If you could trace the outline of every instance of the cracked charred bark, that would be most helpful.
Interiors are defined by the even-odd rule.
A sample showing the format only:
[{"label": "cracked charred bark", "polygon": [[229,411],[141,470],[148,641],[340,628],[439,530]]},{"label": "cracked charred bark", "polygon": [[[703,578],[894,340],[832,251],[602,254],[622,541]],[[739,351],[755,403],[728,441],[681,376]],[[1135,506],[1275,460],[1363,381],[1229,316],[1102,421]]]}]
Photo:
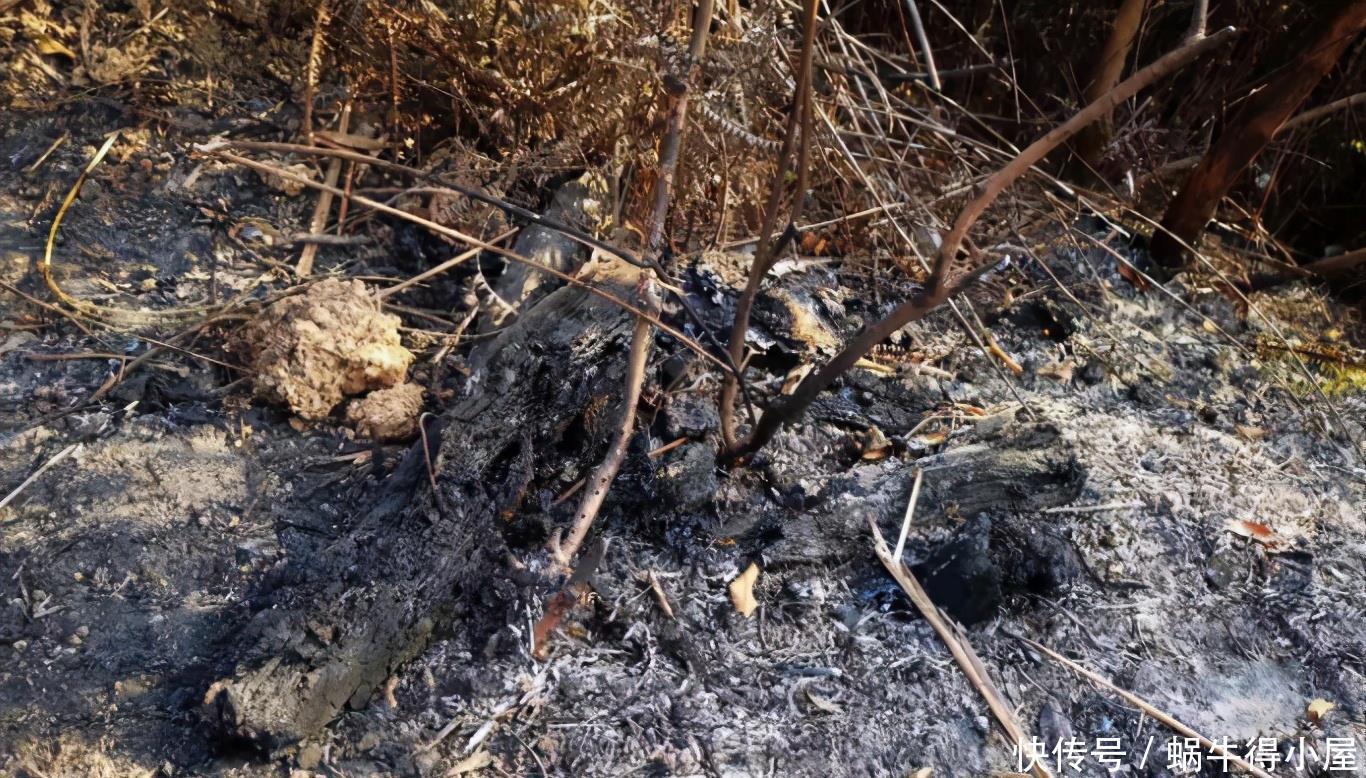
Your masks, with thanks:
[{"label": "cracked charred bark", "polygon": [[[506,625],[540,576],[519,575],[509,563],[506,516],[515,510],[541,462],[585,409],[619,395],[633,316],[575,285],[552,292],[522,315],[476,357],[470,392],[443,414],[440,449],[433,457],[437,489],[428,486],[426,458],[419,447],[411,451],[353,529],[318,555],[286,570],[276,590],[259,598],[260,609],[232,653],[234,665],[206,694],[207,713],[224,734],[277,752],[314,736],[344,708],[365,706],[376,688],[425,647],[438,627],[491,634]],[[641,271],[615,259],[601,258],[587,270],[596,285],[629,295]],[[584,457],[593,456],[604,441],[571,441],[586,447]]]}]

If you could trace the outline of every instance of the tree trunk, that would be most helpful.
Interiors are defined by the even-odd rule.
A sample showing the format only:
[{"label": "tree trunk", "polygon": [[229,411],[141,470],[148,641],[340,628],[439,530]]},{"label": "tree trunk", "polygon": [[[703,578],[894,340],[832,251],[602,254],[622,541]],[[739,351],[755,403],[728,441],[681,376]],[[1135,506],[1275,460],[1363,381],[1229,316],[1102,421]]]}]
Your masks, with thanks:
[{"label": "tree trunk", "polygon": [[[517,620],[518,606],[537,585],[540,576],[514,571],[506,538],[512,515],[543,462],[561,466],[568,455],[594,456],[608,434],[595,435],[591,417],[607,413],[619,398],[633,318],[626,312],[575,285],[553,291],[516,320],[473,359],[470,392],[442,415],[440,449],[430,457],[436,489],[429,487],[428,460],[420,444],[411,451],[353,529],[314,558],[302,560],[277,590],[260,597],[260,610],[241,638],[230,675],[213,684],[205,698],[208,713],[227,736],[247,740],[273,752],[288,748],[316,734],[345,707],[364,707],[375,689],[424,648],[435,629],[452,627],[486,636]],[[595,285],[629,298],[640,271],[612,257],[589,265]],[[565,431],[581,416],[590,434],[562,440]]]},{"label": "tree trunk", "polygon": [[[1107,93],[1119,82],[1130,50],[1138,32],[1147,0],[1123,0],[1115,18],[1110,34],[1096,64],[1095,72],[1085,92],[1083,104],[1092,103]],[[1098,122],[1081,130],[1074,142],[1076,153],[1090,170],[1097,170],[1102,162],[1103,153],[1113,134],[1113,115],[1108,111]]]},{"label": "tree trunk", "polygon": [[1221,136],[1213,144],[1169,206],[1160,229],[1152,236],[1151,253],[1159,263],[1170,268],[1180,268],[1185,262],[1184,244],[1193,246],[1221,200],[1242,173],[1256,158],[1366,25],[1366,0],[1348,0],[1339,3],[1308,36],[1298,56],[1264,87],[1249,98]]}]

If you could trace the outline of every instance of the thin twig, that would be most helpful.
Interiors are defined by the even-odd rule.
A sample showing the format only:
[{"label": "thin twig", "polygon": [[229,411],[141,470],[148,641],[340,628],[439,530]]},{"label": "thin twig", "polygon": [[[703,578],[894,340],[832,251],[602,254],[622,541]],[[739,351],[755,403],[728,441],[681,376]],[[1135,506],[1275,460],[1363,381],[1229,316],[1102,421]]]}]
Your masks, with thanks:
[{"label": "thin twig", "polygon": [[1217,744],[1136,695],[1118,686],[1096,673],[1037,642],[1015,634],[1017,639],[1091,682],[1116,694],[1154,720],[1158,721],[1185,737],[1197,739],[1204,748],[1225,759],[1234,766],[1258,778],[1274,778],[1271,774],[1239,757],[1227,748]]},{"label": "thin twig", "polygon": [[306,65],[304,93],[302,97],[302,114],[300,126],[302,137],[310,145],[314,142],[313,133],[313,104],[315,99],[319,78],[326,26],[330,18],[329,0],[318,0],[315,10],[314,22],[308,59]]},{"label": "thin twig", "polygon": [[429,441],[425,425],[427,417],[432,416],[431,412],[425,412],[418,418],[418,423],[426,468],[430,485],[434,493],[438,491],[438,486],[435,471],[431,457]]},{"label": "thin twig", "polygon": [[[376,294],[380,299],[384,299],[453,268],[476,256],[485,249],[475,246],[438,265],[395,285],[379,290]],[[501,243],[518,232],[516,228],[497,235],[488,242],[495,244]]]},{"label": "thin twig", "polygon": [[673,97],[668,129],[661,146],[659,168],[654,191],[654,206],[651,216],[644,248],[649,255],[657,254],[662,241],[664,226],[672,196],[672,187],[686,124],[690,92],[694,78],[694,71],[704,57],[714,8],[714,0],[701,0],[697,8],[687,60],[684,66],[684,73],[680,84],[681,92]]},{"label": "thin twig", "polygon": [[892,557],[895,560],[901,560],[904,550],[916,505],[918,501],[924,473],[923,469],[916,467],[914,481],[902,525]]},{"label": "thin twig", "polygon": [[920,48],[924,58],[930,86],[936,92],[942,91],[942,83],[938,72],[925,28],[915,0],[906,0],[906,4],[912,25],[913,31],[917,39],[917,44]]},{"label": "thin twig", "polygon": [[0,510],[3,509],[44,473],[49,469],[60,462],[76,450],[82,444],[74,443],[64,448],[42,465],[32,474],[22,482],[2,500],[0,500]]},{"label": "thin twig", "polygon": [[[606,455],[590,478],[588,491],[584,495],[566,538],[561,542],[558,535],[552,540],[551,549],[556,562],[567,569],[587,535],[624,460],[635,425],[635,416],[645,377],[645,370],[653,340],[653,333],[650,321],[643,317],[637,319],[633,333],[624,381],[624,395],[620,425]],[[658,300],[653,291],[654,281],[643,273],[638,286],[642,308],[653,311],[658,309]]]},{"label": "thin twig", "polygon": [[[607,291],[509,250],[408,212],[353,193],[351,200],[357,204],[419,225],[434,232],[494,253],[580,288],[649,321],[682,344],[728,373],[732,370],[724,361],[710,353],[693,339],[661,321],[657,317]],[[280,167],[263,163],[223,151],[219,145],[207,144],[197,148],[204,153],[210,153],[240,165],[272,174],[317,189],[330,189],[335,193],[341,192],[335,187],[331,187]]]},{"label": "thin twig", "polygon": [[[324,232],[332,206],[333,194],[327,190],[319,193],[310,224],[310,234],[320,235]],[[314,262],[319,249],[319,243],[309,242],[303,246],[296,268],[296,274],[301,277],[306,277],[311,274]],[[342,159],[333,158],[329,161],[325,176],[325,182],[330,186],[336,185],[341,172]],[[338,121],[338,131],[344,134],[348,131],[352,106],[348,99],[343,104]],[[319,7],[320,17],[324,12],[326,0],[322,1]],[[311,125],[306,137],[312,142]]]},{"label": "thin twig", "polygon": [[1303,112],[1287,120],[1281,127],[1278,134],[1282,134],[1291,129],[1309,124],[1335,112],[1361,105],[1366,105],[1366,92],[1360,92],[1352,95]]},{"label": "thin twig", "polygon": [[[799,186],[806,181],[806,151],[809,147],[811,103],[811,78],[818,0],[806,0],[803,18],[803,38],[799,57],[798,74],[792,105],[769,194],[762,217],[759,239],[745,285],[738,300],[729,338],[728,348],[731,364],[743,365],[750,314],[761,283],[774,263],[778,252],[774,250],[773,234],[799,127],[805,129],[799,163],[802,168],[798,173]],[[723,383],[718,403],[723,440],[729,448],[737,444],[733,406],[743,375],[743,368]],[[794,213],[788,223],[795,222],[806,193],[800,187],[795,194]]]}]

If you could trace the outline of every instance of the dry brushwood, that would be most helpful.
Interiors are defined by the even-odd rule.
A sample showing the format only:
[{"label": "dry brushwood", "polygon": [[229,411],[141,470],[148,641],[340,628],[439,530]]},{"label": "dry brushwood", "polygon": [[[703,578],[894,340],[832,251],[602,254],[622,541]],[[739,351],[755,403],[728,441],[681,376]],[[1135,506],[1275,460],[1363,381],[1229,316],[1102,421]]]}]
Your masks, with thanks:
[{"label": "dry brushwood", "polygon": [[753,453],[766,444],[781,426],[799,417],[821,392],[878,344],[904,326],[921,318],[972,284],[992,267],[993,263],[979,261],[968,270],[950,279],[957,254],[970,228],[1001,192],[1064,141],[1149,85],[1170,74],[1232,38],[1236,31],[1226,28],[1210,36],[1189,42],[1155,61],[1118,85],[1113,90],[1037,140],[984,183],[976,196],[963,208],[942,244],[926,288],[898,306],[883,319],[872,325],[820,369],[809,374],[791,395],[778,401],[764,413],[747,439],[730,446],[726,456],[733,459]]}]

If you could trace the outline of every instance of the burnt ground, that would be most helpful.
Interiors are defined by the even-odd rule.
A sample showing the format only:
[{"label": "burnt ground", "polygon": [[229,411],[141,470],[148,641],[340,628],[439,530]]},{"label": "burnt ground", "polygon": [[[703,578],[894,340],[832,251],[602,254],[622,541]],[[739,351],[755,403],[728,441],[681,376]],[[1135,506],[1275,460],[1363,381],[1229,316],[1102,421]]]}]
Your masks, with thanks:
[{"label": "burnt ground", "polygon": [[[129,361],[184,327],[102,330],[0,293],[0,494],[8,494],[61,452],[0,514],[0,772],[23,775],[458,775],[908,775],[989,775],[1015,766],[982,701],[873,555],[867,520],[896,536],[916,466],[927,472],[906,555],[928,588],[957,619],[1028,730],[1046,739],[1116,737],[1133,759],[1128,775],[1167,776],[1167,730],[1024,647],[1017,634],[1061,650],[1215,739],[1274,738],[1283,755],[1305,743],[1324,753],[1329,738],[1355,738],[1358,763],[1366,762],[1366,465],[1350,440],[1365,440],[1366,396],[1349,388],[1327,400],[1304,390],[1297,365],[1274,347],[1279,333],[1344,349],[1353,336],[1346,313],[1306,287],[1260,295],[1247,313],[1198,278],[1179,277],[1161,291],[1134,289],[1108,253],[1065,250],[1061,241],[1047,256],[1057,283],[1027,260],[978,291],[974,300],[1002,349],[1021,364],[1018,376],[982,354],[942,312],[911,328],[877,371],[856,370],[745,471],[716,468],[715,381],[679,370],[661,340],[651,426],[637,439],[597,530],[609,541],[588,597],[537,662],[527,636],[541,606],[529,602],[524,620],[499,625],[437,624],[437,640],[365,706],[342,714],[319,740],[274,758],[213,734],[200,704],[275,570],[308,557],[343,533],[407,448],[359,442],[337,424],[300,425],[281,410],[253,403],[228,343],[239,321],[227,321],[137,367],[97,400],[90,398]],[[293,250],[260,237],[265,225],[286,236],[302,228],[313,199],[276,192],[252,174],[193,157],[188,148],[216,131],[267,136],[282,130],[247,110],[148,116],[98,98],[0,114],[0,281],[48,301],[35,267],[59,201],[109,129],[126,130],[62,223],[55,276],[69,294],[108,305],[159,310],[277,292]],[[784,275],[762,302],[755,339],[765,350],[757,379],[771,383],[879,311],[853,263],[821,260]],[[424,261],[411,236],[382,227],[369,247],[325,247],[319,265],[327,273],[403,278]],[[528,555],[573,506],[553,501],[595,464],[575,460],[538,477],[509,536]],[[460,351],[441,366],[420,329],[433,323],[409,318],[420,381],[458,392]],[[704,257],[691,276],[692,289],[718,322],[725,319],[727,258]],[[750,563],[759,564],[758,610],[748,619],[735,612],[726,587]],[[453,281],[402,301],[455,319],[466,303]],[[1275,535],[1253,540],[1229,530],[1235,521],[1265,524]],[[1337,707],[1314,722],[1305,707],[1321,697]],[[27,169],[65,132],[71,137],[30,173]],[[655,459],[645,453],[682,437],[689,442]],[[667,616],[648,582],[652,574],[672,605]],[[1116,249],[1140,262],[1142,252],[1111,240]],[[1082,772],[1105,773],[1090,756]]]}]

